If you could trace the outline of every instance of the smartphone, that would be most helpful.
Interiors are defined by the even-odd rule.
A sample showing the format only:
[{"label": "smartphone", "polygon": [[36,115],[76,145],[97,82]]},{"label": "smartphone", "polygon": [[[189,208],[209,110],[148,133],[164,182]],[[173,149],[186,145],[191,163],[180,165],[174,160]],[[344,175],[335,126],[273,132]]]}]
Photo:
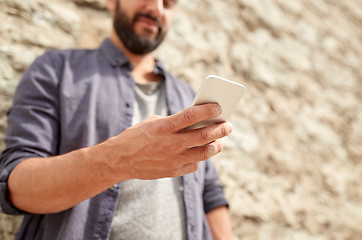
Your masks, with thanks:
[{"label": "smartphone", "polygon": [[185,130],[189,130],[196,129],[215,124],[227,121],[230,117],[240,101],[244,94],[246,89],[243,84],[232,81],[213,75],[209,75],[203,82],[193,101],[192,106],[204,104],[209,103],[216,103],[220,105],[223,109],[223,113],[219,117],[211,119],[205,120],[185,128]]}]

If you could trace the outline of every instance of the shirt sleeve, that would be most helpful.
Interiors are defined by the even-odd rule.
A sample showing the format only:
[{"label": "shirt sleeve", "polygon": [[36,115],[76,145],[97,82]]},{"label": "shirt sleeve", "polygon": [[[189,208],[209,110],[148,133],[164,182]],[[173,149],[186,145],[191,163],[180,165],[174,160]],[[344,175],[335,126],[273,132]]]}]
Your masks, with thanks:
[{"label": "shirt sleeve", "polygon": [[56,68],[52,66],[57,64],[48,52],[42,56],[37,58],[32,65],[28,68],[20,82],[14,95],[13,105],[8,114],[8,124],[7,135],[5,139],[6,148],[2,153],[0,157],[0,205],[4,213],[11,214],[22,214],[23,212],[15,208],[9,199],[9,191],[7,182],[10,174],[15,167],[23,160],[34,157],[44,157],[57,154],[59,131],[59,117],[58,84],[58,80]]},{"label": "shirt sleeve", "polygon": [[225,197],[224,194],[223,187],[219,181],[218,178],[217,172],[210,158],[206,163],[205,171],[204,188],[203,194],[204,208],[205,213],[207,213],[212,210],[218,207],[223,206],[227,206],[228,208],[228,202]]}]

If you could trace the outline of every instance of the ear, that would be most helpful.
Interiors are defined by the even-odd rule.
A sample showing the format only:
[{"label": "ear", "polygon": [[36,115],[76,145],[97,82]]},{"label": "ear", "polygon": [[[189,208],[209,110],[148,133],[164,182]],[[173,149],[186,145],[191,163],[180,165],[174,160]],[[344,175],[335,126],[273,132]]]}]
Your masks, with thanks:
[{"label": "ear", "polygon": [[106,6],[109,12],[113,15],[115,11],[116,7],[116,4],[117,0],[106,0]]}]

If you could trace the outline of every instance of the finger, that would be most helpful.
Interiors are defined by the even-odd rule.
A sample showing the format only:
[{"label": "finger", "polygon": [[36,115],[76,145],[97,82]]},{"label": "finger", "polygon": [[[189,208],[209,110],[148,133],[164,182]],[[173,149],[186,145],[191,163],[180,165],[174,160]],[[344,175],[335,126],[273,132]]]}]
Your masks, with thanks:
[{"label": "finger", "polygon": [[177,176],[182,176],[190,173],[195,172],[197,171],[199,166],[200,166],[200,162],[195,162],[193,163],[189,163],[182,166],[182,168],[181,168],[179,173],[181,173]]},{"label": "finger", "polygon": [[179,137],[181,137],[183,143],[187,144],[187,146],[185,147],[200,146],[213,142],[218,139],[222,138],[229,135],[232,131],[232,126],[229,122],[225,122],[223,123],[217,124],[202,128],[180,133]]},{"label": "finger", "polygon": [[211,104],[206,104],[193,106],[186,109],[166,118],[166,122],[165,125],[166,129],[172,132],[177,132],[187,127],[204,120],[214,118],[218,116],[222,113],[222,109],[220,105],[213,103],[209,103]]},{"label": "finger", "polygon": [[217,139],[217,140],[211,143],[202,146],[194,147],[188,149],[184,151],[182,155],[185,163],[189,163],[196,162],[204,161],[216,155],[222,151],[224,147],[224,143],[223,139]]}]

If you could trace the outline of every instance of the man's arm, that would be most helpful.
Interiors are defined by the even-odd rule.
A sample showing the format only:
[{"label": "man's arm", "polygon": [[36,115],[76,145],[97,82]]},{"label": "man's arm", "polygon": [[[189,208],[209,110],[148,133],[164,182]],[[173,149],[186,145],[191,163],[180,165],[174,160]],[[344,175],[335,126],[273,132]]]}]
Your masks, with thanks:
[{"label": "man's arm", "polygon": [[226,206],[222,206],[212,210],[206,214],[209,225],[212,233],[213,239],[218,240],[231,240],[232,238],[232,230],[229,212],[227,207]]},{"label": "man's arm", "polygon": [[65,210],[84,200],[92,197],[120,181],[128,179],[151,179],[181,176],[197,170],[199,162],[209,158],[222,151],[223,145],[218,139],[230,134],[232,128],[227,122],[201,129],[185,132],[181,131],[186,127],[205,119],[213,118],[222,113],[219,106],[215,104],[208,104],[200,106],[195,106],[168,117],[152,117],[126,130],[117,136],[109,139],[102,143],[94,146],[74,151],[60,156],[39,158],[31,158],[23,161],[16,166],[9,176],[8,183],[11,201],[18,208],[24,211],[34,213],[52,213]]}]

